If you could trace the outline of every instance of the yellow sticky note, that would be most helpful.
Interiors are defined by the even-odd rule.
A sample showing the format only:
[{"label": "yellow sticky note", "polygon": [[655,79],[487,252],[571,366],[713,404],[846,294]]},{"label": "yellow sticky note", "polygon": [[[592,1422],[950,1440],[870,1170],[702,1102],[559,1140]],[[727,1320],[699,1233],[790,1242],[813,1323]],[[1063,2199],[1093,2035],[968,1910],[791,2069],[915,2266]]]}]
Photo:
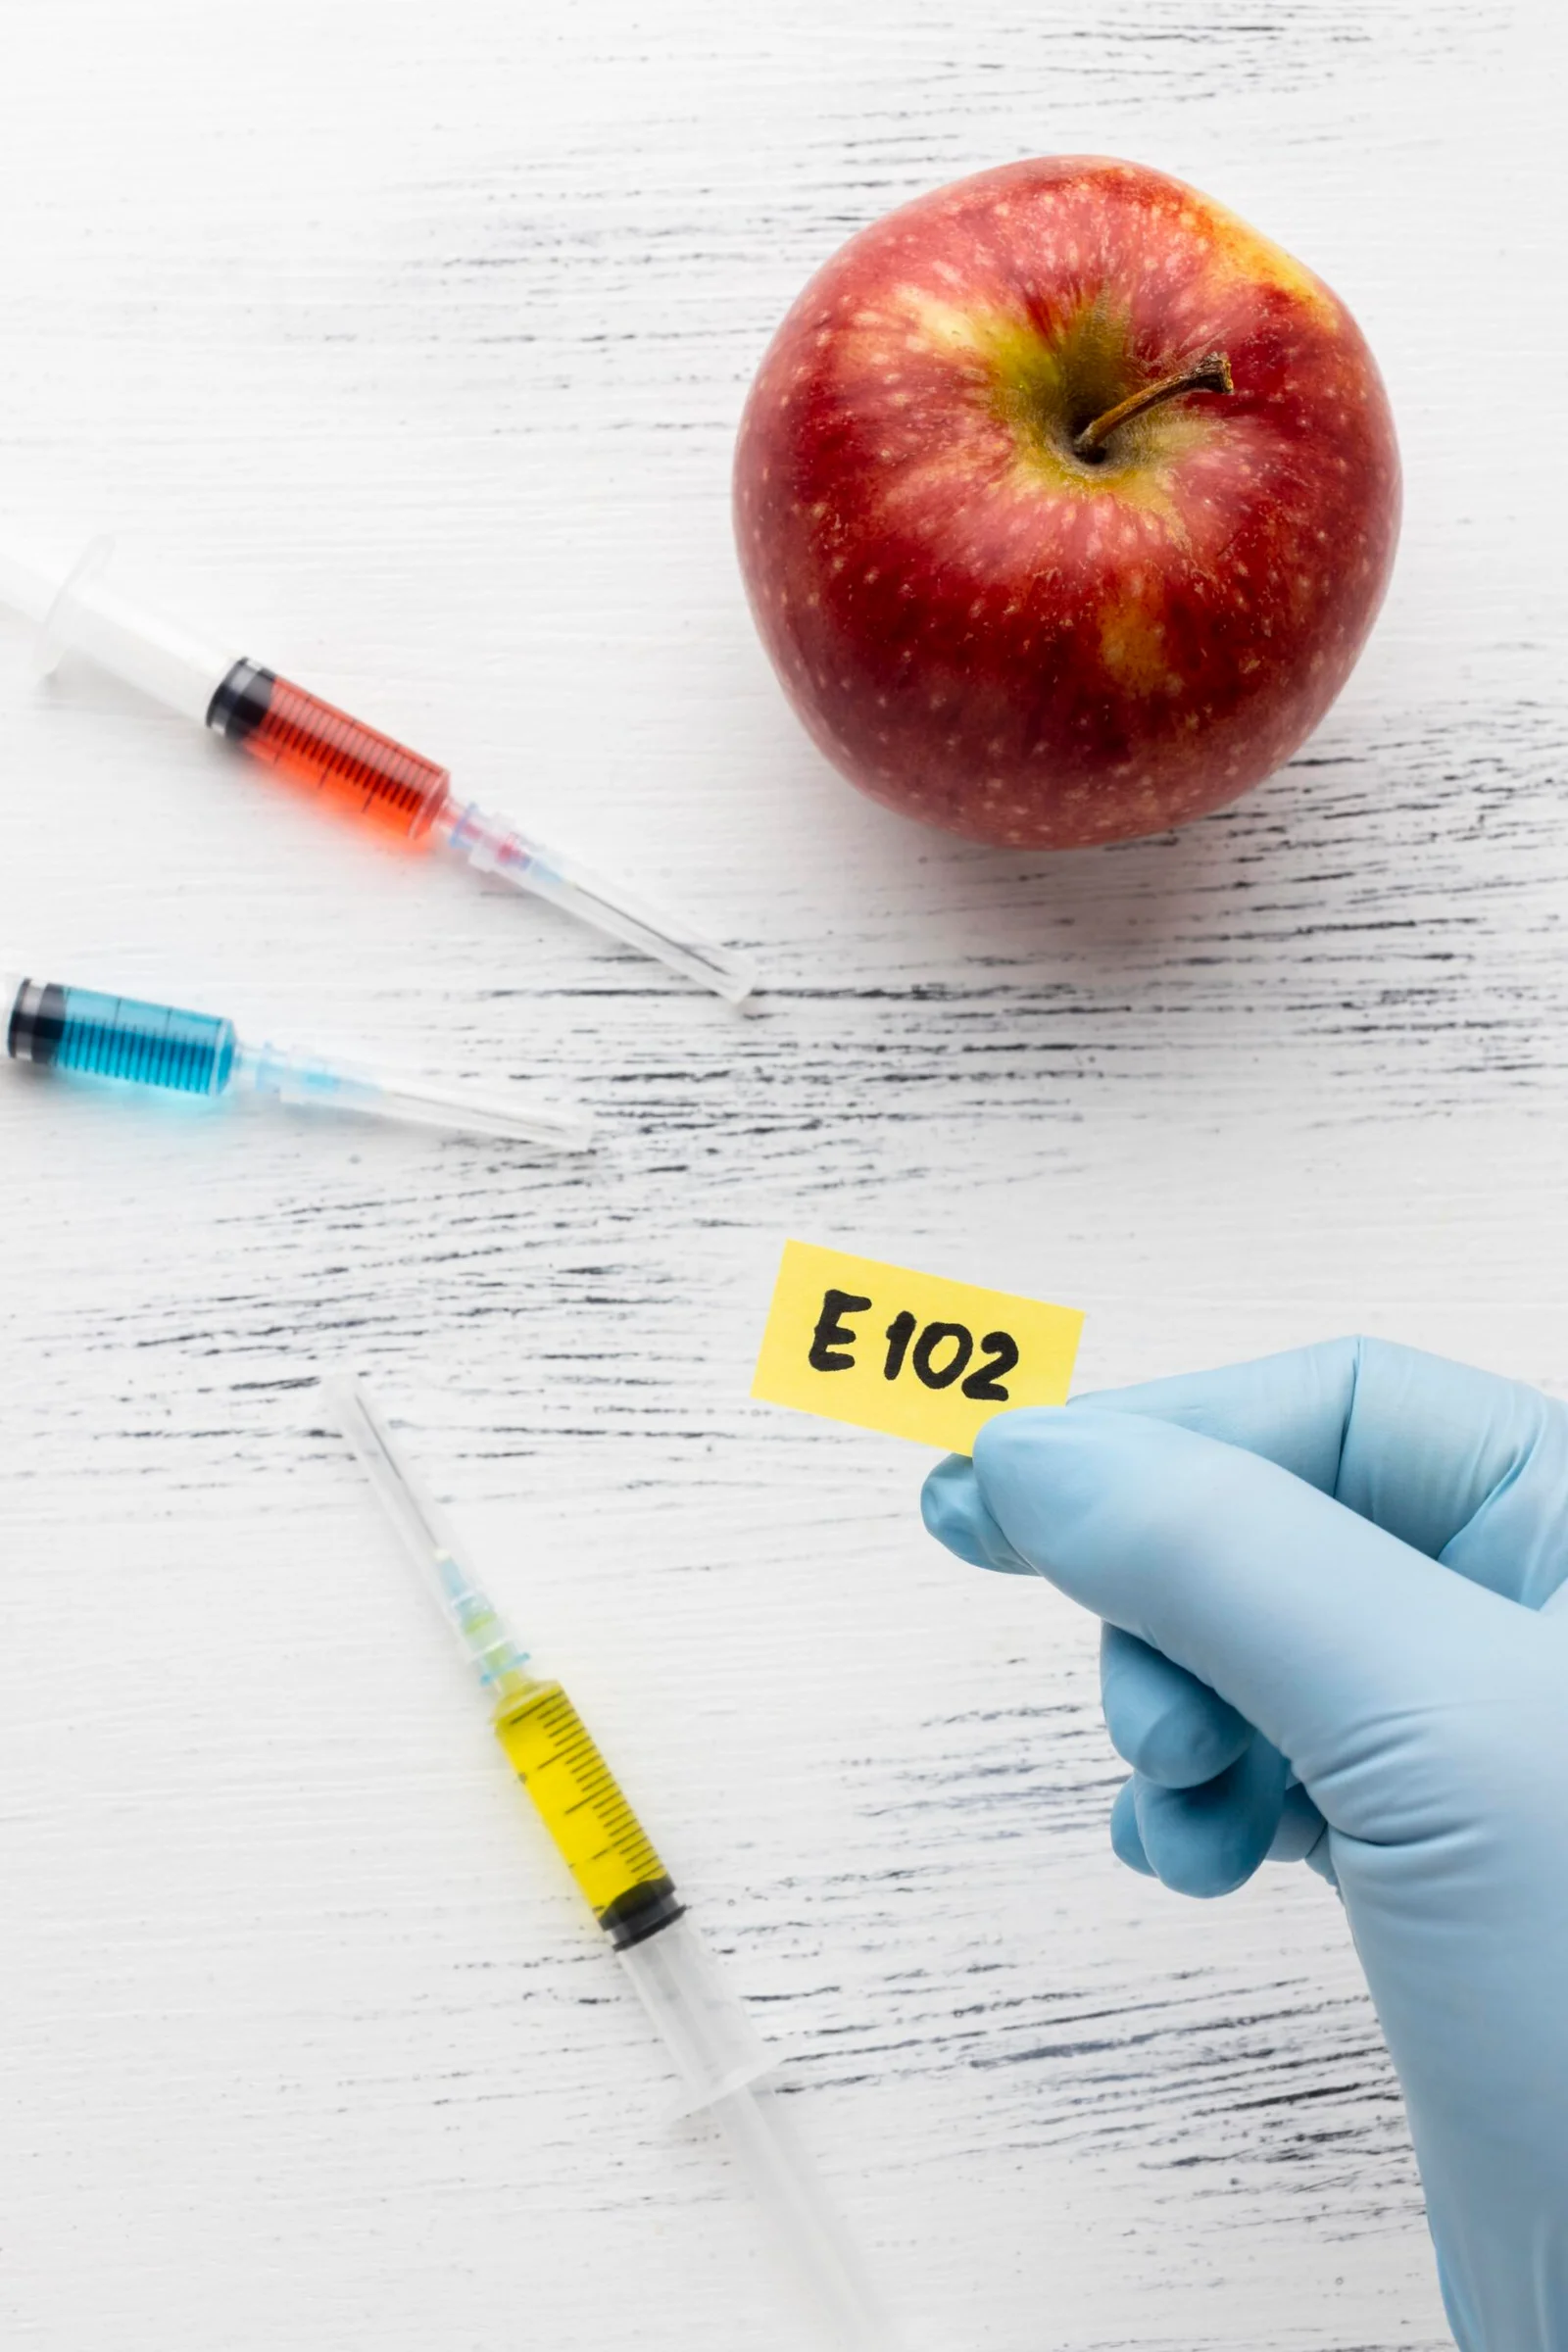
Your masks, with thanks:
[{"label": "yellow sticky note", "polygon": [[1083,1321],[1080,1311],[979,1288],[793,1240],[786,1243],[752,1391],[755,1397],[967,1454],[983,1422],[1009,1406],[1065,1402]]}]

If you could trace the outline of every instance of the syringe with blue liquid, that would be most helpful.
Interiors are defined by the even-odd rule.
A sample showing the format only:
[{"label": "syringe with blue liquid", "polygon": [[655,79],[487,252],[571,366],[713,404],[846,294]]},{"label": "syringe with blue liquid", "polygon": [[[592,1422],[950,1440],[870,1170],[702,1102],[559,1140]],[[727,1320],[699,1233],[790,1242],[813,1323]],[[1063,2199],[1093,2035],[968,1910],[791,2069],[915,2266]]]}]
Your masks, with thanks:
[{"label": "syringe with blue liquid", "polygon": [[752,992],[753,963],[499,817],[455,796],[448,770],[218,641],[122,593],[107,576],[114,541],[94,540],[73,566],[56,564],[7,535],[0,543],[0,602],[39,623],[38,663],[46,674],[73,651],[182,714],[205,725],[283,778],[419,852],[442,848],[476,870],[547,901],[735,1003]]},{"label": "syringe with blue liquid", "polygon": [[361,1114],[447,1132],[533,1144],[557,1151],[580,1151],[591,1142],[592,1118],[578,1107],[522,1098],[513,1101],[433,1084],[420,1076],[376,1069],[268,1044],[249,1046],[227,1018],[19,975],[0,976],[0,1033],[9,1059],[41,1071],[71,1071],[208,1099],[251,1092],[288,1105]]}]

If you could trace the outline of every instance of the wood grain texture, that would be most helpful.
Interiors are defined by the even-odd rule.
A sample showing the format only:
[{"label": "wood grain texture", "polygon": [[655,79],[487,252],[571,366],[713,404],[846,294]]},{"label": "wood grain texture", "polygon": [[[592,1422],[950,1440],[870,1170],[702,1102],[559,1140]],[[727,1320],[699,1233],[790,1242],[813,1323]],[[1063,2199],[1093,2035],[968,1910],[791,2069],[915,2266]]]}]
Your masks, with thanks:
[{"label": "wood grain texture", "polygon": [[[122,532],[127,565],[270,661],[448,760],[473,788],[754,946],[772,985],[738,1017],[548,914],[379,853],[280,799],[217,746],[90,679],[32,687],[21,632],[0,629],[0,955],[466,1075],[534,1073],[605,1113],[606,1148],[584,1163],[12,1082],[0,1089],[6,1237],[0,1690],[0,2340],[43,2352],[601,2349],[792,2345],[742,2194],[704,2136],[660,2130],[660,2063],[506,1776],[311,1389],[318,1362],[355,1354],[407,1405],[501,1592],[568,1679],[791,2062],[797,2111],[919,2345],[1013,2352],[1426,2352],[1445,2341],[1401,2115],[1339,1911],[1315,1880],[1274,1872],[1228,1905],[1188,1907],[1113,1868],[1091,1627],[1044,1590],[966,1574],[919,1533],[915,1449],[752,1406],[748,1373],[784,1231],[1087,1306],[1086,1385],[1371,1328],[1568,1388],[1560,1198],[1568,1045],[1562,766],[1568,490],[1545,409],[1508,434],[1498,395],[1563,372],[1561,21],[1509,0],[1147,0],[1110,23],[1054,1],[574,7],[398,0],[9,0],[0,28],[0,511],[35,526]],[[1060,860],[991,856],[904,826],[829,777],[790,721],[748,628],[727,538],[727,451],[749,373],[798,284],[859,221],[945,176],[1043,149],[1123,152],[1195,179],[1315,265],[1353,306],[1386,368],[1406,451],[1408,524],[1393,596],[1370,654],[1323,731],[1270,787],[1178,839]]]}]

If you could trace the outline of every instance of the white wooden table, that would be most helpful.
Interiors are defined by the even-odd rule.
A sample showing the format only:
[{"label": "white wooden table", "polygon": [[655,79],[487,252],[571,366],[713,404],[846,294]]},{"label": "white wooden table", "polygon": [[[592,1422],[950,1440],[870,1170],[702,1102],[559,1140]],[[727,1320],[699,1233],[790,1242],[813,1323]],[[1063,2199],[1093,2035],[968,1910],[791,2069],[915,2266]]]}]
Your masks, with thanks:
[{"label": "white wooden table", "polygon": [[[1221,1907],[1187,1906],[1112,1865],[1092,1627],[1043,1589],[965,1572],[920,1533],[915,1449],[752,1405],[748,1375],[785,1231],[1087,1306],[1086,1386],[1368,1327],[1564,1387],[1564,546],[1561,37],[1549,9],[1446,0],[1142,0],[1136,9],[891,0],[547,7],[517,0],[9,0],[0,24],[0,513],[73,536],[117,528],[127,564],[271,662],[449,760],[475,789],[755,947],[771,985],[746,1018],[530,906],[382,853],[281,797],[220,747],[103,683],[31,684],[23,633],[0,625],[0,957],[473,1076],[535,1072],[604,1113],[606,1148],[581,1164],[265,1114],[210,1117],[70,1085],[0,1085],[5,1231],[0,1689],[0,2341],[44,2352],[439,2352],[804,2344],[772,2290],[747,2198],[704,2136],[663,2132],[662,2067],[312,1393],[316,1366],[349,1353],[381,1373],[507,1601],[572,1684],[769,2029],[791,2041],[795,2109],[919,2347],[1412,2350],[1445,2342],[1401,2116],[1338,1908],[1315,1880],[1277,1871]],[[1192,177],[1314,264],[1354,307],[1385,366],[1407,454],[1407,530],[1376,643],[1320,737],[1271,787],[1178,839],[1062,860],[981,854],[872,809],[825,771],[787,715],[748,626],[728,543],[728,449],[749,372],[798,284],[854,225],[939,179],[1040,149],[1118,151]]]}]

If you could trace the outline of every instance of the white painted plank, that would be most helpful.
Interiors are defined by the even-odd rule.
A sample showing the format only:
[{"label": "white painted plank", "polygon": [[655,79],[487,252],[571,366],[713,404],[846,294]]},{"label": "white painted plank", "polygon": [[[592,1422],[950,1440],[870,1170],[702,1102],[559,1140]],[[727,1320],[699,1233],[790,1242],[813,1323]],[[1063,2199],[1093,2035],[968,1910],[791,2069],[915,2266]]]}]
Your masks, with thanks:
[{"label": "white painted plank", "polygon": [[[90,680],[32,689],[20,632],[0,632],[0,937],[55,968],[477,1077],[530,1072],[603,1110],[610,1141],[587,1164],[27,1086],[0,1088],[7,1224],[0,1782],[5,2341],[61,2352],[532,2344],[594,2352],[635,2324],[649,2348],[790,2344],[743,2198],[702,2137],[662,2133],[660,2068],[305,1386],[319,1359],[355,1351],[416,1404],[431,1468],[466,1509],[497,1585],[572,1684],[792,2060],[800,2115],[920,2345],[1409,2351],[1444,2341],[1401,2119],[1336,1906],[1283,1872],[1217,1909],[1186,1907],[1113,1869],[1102,1827],[1116,1772],[1095,1707],[1092,1629],[1044,1591],[967,1575],[919,1534],[912,1450],[753,1407],[745,1393],[778,1238],[788,1229],[1087,1306],[1086,1382],[1114,1381],[1363,1325],[1568,1387],[1562,1269],[1564,484],[1546,420],[1564,361],[1558,20],[1544,7],[1158,0],[1108,23],[1059,4],[532,8],[10,0],[0,99],[0,512],[73,535],[117,528],[128,564],[289,671],[452,761],[462,778],[756,947],[774,987],[737,1017],[551,916],[371,849],[280,800],[217,747]],[[1389,612],[1346,700],[1286,776],[1179,840],[1058,861],[995,858],[903,826],[827,776],[785,713],[746,622],[727,538],[727,448],[751,368],[805,274],[858,221],[948,175],[1049,148],[1119,151],[1188,174],[1304,255],[1352,302],[1386,367],[1406,451],[1409,521]]]}]

